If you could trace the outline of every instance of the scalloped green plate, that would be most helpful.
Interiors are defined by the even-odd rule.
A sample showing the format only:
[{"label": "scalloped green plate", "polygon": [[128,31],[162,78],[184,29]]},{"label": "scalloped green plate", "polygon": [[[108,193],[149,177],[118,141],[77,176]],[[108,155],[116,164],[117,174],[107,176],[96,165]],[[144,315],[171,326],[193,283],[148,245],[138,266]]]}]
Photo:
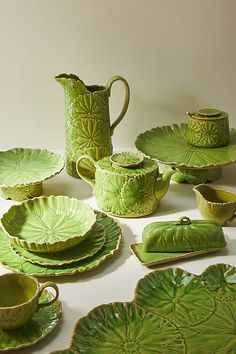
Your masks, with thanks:
[{"label": "scalloped green plate", "polygon": [[42,183],[43,181],[52,177],[61,172],[64,167],[64,158],[61,156],[43,149],[15,148],[7,151],[0,151],[0,193],[3,198],[8,199],[12,199],[17,201],[21,201],[33,197],[39,196],[42,192]]},{"label": "scalloped green plate", "polygon": [[119,247],[121,239],[121,230],[118,224],[112,218],[101,212],[95,212],[97,215],[97,223],[103,227],[105,231],[105,242],[103,247],[93,256],[80,261],[78,263],[74,263],[57,267],[47,266],[41,266],[27,261],[15,254],[15,253],[10,245],[9,240],[3,229],[0,229],[0,263],[9,268],[16,271],[20,271],[26,274],[39,277],[61,276],[66,275],[70,275],[87,271],[94,269],[115,253]]},{"label": "scalloped green plate", "polygon": [[[23,326],[14,330],[4,330],[0,329],[0,351],[4,351],[20,349],[34,345],[48,335],[57,325],[61,316],[62,311],[61,304],[58,300],[52,305],[41,309],[33,315],[32,319]],[[42,302],[47,302],[45,301],[52,298],[52,296],[48,291],[44,291],[42,298]]]},{"label": "scalloped green plate", "polygon": [[51,196],[47,197],[40,197],[28,200],[19,205],[14,205],[2,216],[1,221],[3,227],[7,233],[12,244],[34,252],[55,252],[65,250],[78,244],[86,238],[91,230],[96,221],[96,216],[93,210],[86,204],[77,199],[64,196]]},{"label": "scalloped green plate", "polygon": [[183,123],[179,125],[175,124],[171,126],[158,127],[140,134],[137,138],[135,144],[138,150],[153,158],[156,158],[159,162],[170,165],[192,169],[199,169],[219,167],[223,165],[231,164],[236,162],[236,129],[230,129],[230,141],[228,146],[216,148],[200,148],[189,145],[186,138],[187,128],[187,124]]},{"label": "scalloped green plate", "polygon": [[[78,321],[74,331],[70,347],[64,353],[112,354],[155,354],[159,353],[166,354],[236,354],[236,268],[232,266],[223,264],[218,264],[209,267],[199,276],[190,273],[178,268],[171,268],[150,273],[137,283],[134,301],[125,303],[114,303],[98,306]],[[63,352],[58,351],[53,354]]]},{"label": "scalloped green plate", "polygon": [[135,243],[130,245],[130,248],[132,252],[144,266],[149,267],[150,267],[171,262],[176,262],[176,261],[194,257],[209,253],[218,251],[222,249],[223,248],[207,249],[195,251],[181,252],[148,252],[144,251],[142,247],[142,243]]},{"label": "scalloped green plate", "polygon": [[45,266],[62,266],[60,265],[75,263],[92,256],[100,250],[103,246],[105,242],[105,232],[104,228],[100,225],[96,223],[94,227],[86,239],[79,244],[69,249],[60,252],[48,253],[39,253],[31,252],[21,247],[11,245],[16,254],[28,261],[37,264]]}]

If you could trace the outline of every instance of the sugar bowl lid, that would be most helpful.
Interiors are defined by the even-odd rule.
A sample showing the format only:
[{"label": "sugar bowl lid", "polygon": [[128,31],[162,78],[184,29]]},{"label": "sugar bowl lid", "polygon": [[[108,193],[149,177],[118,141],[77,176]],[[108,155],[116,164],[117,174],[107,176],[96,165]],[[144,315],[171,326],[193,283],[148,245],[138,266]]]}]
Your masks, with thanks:
[{"label": "sugar bowl lid", "polygon": [[203,108],[205,109],[201,109],[193,113],[187,112],[187,114],[191,117],[201,119],[219,119],[226,118],[228,117],[228,113],[225,112],[214,108]]}]

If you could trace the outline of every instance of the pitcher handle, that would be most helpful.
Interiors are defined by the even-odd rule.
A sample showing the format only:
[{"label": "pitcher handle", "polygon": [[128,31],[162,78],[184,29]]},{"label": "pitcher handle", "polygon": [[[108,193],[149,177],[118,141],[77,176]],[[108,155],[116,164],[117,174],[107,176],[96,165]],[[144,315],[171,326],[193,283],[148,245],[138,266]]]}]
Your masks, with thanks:
[{"label": "pitcher handle", "polygon": [[76,170],[78,174],[82,179],[88,183],[94,188],[95,186],[95,180],[83,174],[83,170],[81,168],[80,164],[82,160],[86,159],[90,161],[95,167],[96,170],[96,160],[90,156],[88,155],[83,155],[79,157],[76,163]]},{"label": "pitcher handle", "polygon": [[121,112],[117,118],[113,123],[110,128],[110,132],[112,136],[114,132],[114,130],[119,123],[120,123],[127,111],[129,103],[130,97],[130,91],[128,83],[123,77],[119,76],[114,76],[108,81],[107,86],[109,89],[109,94],[110,96],[111,88],[112,86],[115,81],[122,81],[124,85],[125,89],[125,98],[122,110],[121,111]]}]

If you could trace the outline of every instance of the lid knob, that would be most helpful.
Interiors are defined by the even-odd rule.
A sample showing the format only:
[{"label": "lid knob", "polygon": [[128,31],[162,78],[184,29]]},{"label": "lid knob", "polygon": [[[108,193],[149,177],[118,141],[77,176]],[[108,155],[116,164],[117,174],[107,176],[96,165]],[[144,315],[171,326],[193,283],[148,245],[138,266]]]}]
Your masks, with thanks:
[{"label": "lid knob", "polygon": [[144,158],[144,155],[140,153],[126,152],[121,152],[123,153],[119,153],[113,154],[110,158],[111,163],[112,161],[112,165],[121,167],[126,168],[138,168],[142,166]]},{"label": "lid knob", "polygon": [[173,224],[175,225],[187,225],[191,224],[191,221],[189,217],[185,216],[181,217],[178,221]]}]

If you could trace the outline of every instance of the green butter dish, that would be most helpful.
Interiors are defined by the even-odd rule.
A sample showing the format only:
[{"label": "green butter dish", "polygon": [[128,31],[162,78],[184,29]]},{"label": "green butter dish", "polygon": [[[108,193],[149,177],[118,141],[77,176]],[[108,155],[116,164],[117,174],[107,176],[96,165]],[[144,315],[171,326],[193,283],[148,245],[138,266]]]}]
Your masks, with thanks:
[{"label": "green butter dish", "polygon": [[0,151],[0,194],[3,198],[21,201],[34,197],[40,196],[42,193],[42,183],[43,181],[52,177],[61,172],[64,167],[64,158],[61,156],[44,149],[15,148],[7,151]]},{"label": "green butter dish", "polygon": [[19,205],[14,205],[2,216],[1,221],[3,227],[7,233],[12,244],[29,250],[35,252],[55,252],[67,249],[78,244],[87,237],[96,221],[96,216],[93,210],[86,204],[76,199],[63,196],[51,196],[47,197],[39,197],[28,200]]},{"label": "green butter dish", "polygon": [[37,277],[45,277],[58,276],[73,275],[91,270],[97,267],[115,254],[115,253],[119,248],[122,235],[121,230],[117,222],[115,222],[112,218],[101,212],[95,211],[96,215],[96,222],[104,228],[105,232],[105,242],[102,248],[92,256],[75,263],[63,265],[57,267],[53,266],[40,266],[40,265],[31,263],[15,253],[12,248],[10,243],[9,238],[2,228],[0,228],[0,263],[10,269],[15,271],[19,271],[23,273]]},{"label": "green butter dish", "polygon": [[75,263],[81,260],[86,258],[91,257],[100,250],[103,246],[105,242],[105,232],[104,228],[100,225],[96,223],[92,230],[86,238],[82,242],[75,246],[63,251],[48,253],[39,253],[29,251],[21,247],[11,245],[16,254],[23,258],[27,261],[37,264],[47,266],[60,266],[66,264]]},{"label": "green butter dish", "polygon": [[193,274],[179,268],[170,268],[149,273],[137,283],[134,300],[130,302],[103,304],[93,309],[85,316],[79,319],[75,327],[69,348],[64,351],[57,351],[53,354],[71,353],[105,354],[139,354],[152,354],[156,353],[169,354],[234,354],[236,347],[236,339],[235,335],[236,321],[236,268],[230,265],[222,264],[217,264],[209,267],[200,275]]},{"label": "green butter dish", "polygon": [[225,247],[226,243],[222,227],[217,222],[208,220],[191,220],[185,216],[176,221],[172,221],[154,222],[147,225],[144,229],[142,235],[142,247],[145,252],[172,252],[195,251],[214,248],[215,249]]},{"label": "green butter dish", "polygon": [[[50,334],[59,323],[61,317],[62,311],[61,303],[58,299],[55,303],[47,307],[42,307],[33,315],[32,319],[22,326],[16,329],[8,330],[0,329],[0,351],[2,352],[12,350],[16,350],[24,348],[31,346],[35,344]],[[41,303],[46,303],[52,300],[53,296],[50,292],[44,290],[41,299]]]}]

